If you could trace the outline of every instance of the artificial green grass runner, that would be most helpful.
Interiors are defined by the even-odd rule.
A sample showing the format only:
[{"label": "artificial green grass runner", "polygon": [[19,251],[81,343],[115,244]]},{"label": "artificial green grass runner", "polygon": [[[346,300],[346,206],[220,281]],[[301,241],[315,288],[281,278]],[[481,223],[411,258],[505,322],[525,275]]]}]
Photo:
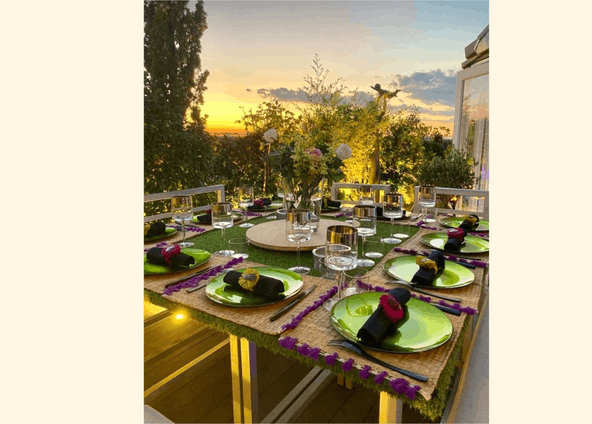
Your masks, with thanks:
[{"label": "artificial green grass runner", "polygon": [[[248,228],[242,228],[237,225],[225,230],[225,241],[222,240],[222,235],[220,230],[210,231],[190,239],[196,244],[192,247],[204,249],[212,253],[221,250],[229,249],[228,240],[235,238],[246,238],[245,234]],[[249,261],[286,269],[296,265],[296,252],[268,250],[253,245],[249,245]],[[377,224],[377,234],[371,237],[367,237],[367,245],[369,250],[372,241],[378,241],[382,238],[388,237],[393,233],[407,233],[410,237],[414,235],[420,230],[416,225],[406,226],[394,224],[392,229],[390,223],[379,221]],[[300,257],[301,265],[310,267],[312,271],[310,275],[317,276],[321,275],[313,268],[313,256],[311,251],[300,251]],[[257,224],[264,223],[269,221],[264,217],[249,220],[250,223]],[[383,249],[381,253],[385,254],[397,245],[384,244],[381,248]],[[345,217],[336,218],[330,217],[325,218],[341,221],[345,221]],[[360,244],[357,251],[361,251],[362,246]],[[374,260],[379,263],[380,258]]]}]

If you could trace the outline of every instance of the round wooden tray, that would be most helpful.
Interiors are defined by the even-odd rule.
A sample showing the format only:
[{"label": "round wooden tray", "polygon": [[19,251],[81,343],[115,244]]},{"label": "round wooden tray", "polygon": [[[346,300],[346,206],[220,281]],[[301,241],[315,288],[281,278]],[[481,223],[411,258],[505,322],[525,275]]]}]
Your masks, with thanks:
[{"label": "round wooden tray", "polygon": [[[259,224],[250,228],[246,232],[246,237],[252,244],[262,248],[281,251],[297,251],[297,244],[289,241],[286,236],[286,219],[281,219]],[[309,241],[300,244],[301,251],[311,251],[317,247],[325,245],[326,239],[326,231],[329,226],[336,225],[348,225],[336,220],[321,219],[317,231],[313,233],[312,237]]]}]

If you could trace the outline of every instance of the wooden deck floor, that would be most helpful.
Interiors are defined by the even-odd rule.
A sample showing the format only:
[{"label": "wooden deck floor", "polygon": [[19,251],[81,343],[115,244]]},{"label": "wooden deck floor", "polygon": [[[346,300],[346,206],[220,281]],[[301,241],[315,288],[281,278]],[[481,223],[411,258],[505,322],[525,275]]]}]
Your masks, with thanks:
[{"label": "wooden deck floor", "polygon": [[[202,362],[191,378],[178,384],[173,384],[162,393],[146,403],[176,423],[229,423],[233,421],[230,362],[230,350],[228,344],[216,353]],[[228,336],[223,333],[217,332],[196,321],[186,318],[179,318],[154,305],[145,304],[144,358],[145,362],[144,386],[146,390],[200,355],[217,345]],[[335,379],[304,411],[296,422],[303,423],[378,423],[378,393],[361,386],[348,389],[339,385]],[[295,360],[286,358],[262,348],[257,348],[257,367],[259,402],[259,418],[264,418],[312,369]],[[429,423],[435,421],[429,421],[405,405],[403,414],[404,422]]]}]

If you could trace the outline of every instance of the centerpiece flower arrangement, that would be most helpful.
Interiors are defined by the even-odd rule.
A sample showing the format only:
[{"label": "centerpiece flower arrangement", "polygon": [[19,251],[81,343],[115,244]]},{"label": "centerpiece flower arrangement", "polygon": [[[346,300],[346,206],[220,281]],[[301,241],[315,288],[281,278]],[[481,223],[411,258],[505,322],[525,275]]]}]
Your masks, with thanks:
[{"label": "centerpiece flower arrangement", "polygon": [[[345,177],[341,167],[344,160],[351,157],[352,151],[346,144],[342,144],[336,149],[326,142],[317,140],[312,135],[295,135],[288,143],[282,144],[264,159],[276,172],[280,173],[287,187],[285,187],[292,196],[297,207],[307,208],[312,201],[320,200],[323,196],[321,185],[323,178],[327,181],[339,181]],[[276,130],[270,130],[263,135],[266,140],[272,140],[278,136]]]}]

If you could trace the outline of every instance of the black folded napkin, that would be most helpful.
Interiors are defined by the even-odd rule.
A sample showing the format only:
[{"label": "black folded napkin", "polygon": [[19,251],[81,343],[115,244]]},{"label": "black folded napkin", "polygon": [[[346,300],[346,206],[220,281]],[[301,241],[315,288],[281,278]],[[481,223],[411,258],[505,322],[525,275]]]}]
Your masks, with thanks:
[{"label": "black folded napkin", "polygon": [[[469,214],[463,221],[459,226],[459,228],[463,229],[467,232],[471,231],[479,226],[479,217],[475,214]],[[469,219],[473,217],[473,220]],[[472,221],[475,220],[474,222]]]},{"label": "black folded napkin", "polygon": [[212,221],[211,216],[211,210],[207,210],[204,214],[200,215],[197,216],[197,220],[201,223],[206,224],[211,224]]},{"label": "black folded napkin", "polygon": [[[368,319],[358,332],[357,337],[364,343],[370,345],[376,345],[386,335],[391,333],[404,321],[403,319],[395,323],[388,318],[384,311],[382,305],[379,305],[372,315]],[[409,290],[402,288],[396,288],[389,291],[388,294],[394,297],[403,307],[406,311],[405,305],[409,300],[411,296]]]},{"label": "black folded napkin", "polygon": [[419,269],[412,278],[410,282],[414,283],[427,286],[432,285],[432,283],[436,274],[441,271],[445,268],[445,260],[442,252],[438,251],[432,251],[426,259],[433,260],[436,264],[438,269],[437,273],[434,269],[428,269],[420,267]]},{"label": "black folded napkin", "polygon": [[162,222],[156,222],[152,223],[149,223],[150,227],[145,235],[148,236],[153,236],[163,234],[166,232],[166,226],[167,225]]},{"label": "black folded napkin", "polygon": [[248,207],[247,209],[250,210],[257,210],[264,209],[265,206],[269,206],[272,202],[270,198],[259,198],[261,199],[257,199],[253,205]]},{"label": "black folded napkin", "polygon": [[[283,293],[284,289],[284,283],[280,280],[262,275],[260,275],[257,283],[253,288],[253,293],[264,296],[265,297],[277,299],[285,297]],[[239,279],[243,273],[236,271],[229,271],[224,277],[223,281],[236,289],[247,292],[250,291],[243,288],[239,283]]]},{"label": "black folded napkin", "polygon": [[195,264],[195,258],[191,256],[181,252],[177,254],[170,257],[170,264],[164,259],[163,252],[164,248],[155,247],[148,250],[146,254],[146,258],[150,263],[174,267],[188,267],[193,264]]},{"label": "black folded napkin", "polygon": [[335,201],[325,197],[323,198],[322,209],[333,208],[340,208],[341,206],[341,202],[339,201]]},{"label": "black folded napkin", "polygon": [[460,228],[458,229],[450,230],[449,233],[456,231],[463,232],[460,234],[460,238],[448,236],[448,238],[444,246],[444,250],[449,251],[456,252],[460,251],[461,247],[465,243],[464,239],[468,232],[464,229]]}]

